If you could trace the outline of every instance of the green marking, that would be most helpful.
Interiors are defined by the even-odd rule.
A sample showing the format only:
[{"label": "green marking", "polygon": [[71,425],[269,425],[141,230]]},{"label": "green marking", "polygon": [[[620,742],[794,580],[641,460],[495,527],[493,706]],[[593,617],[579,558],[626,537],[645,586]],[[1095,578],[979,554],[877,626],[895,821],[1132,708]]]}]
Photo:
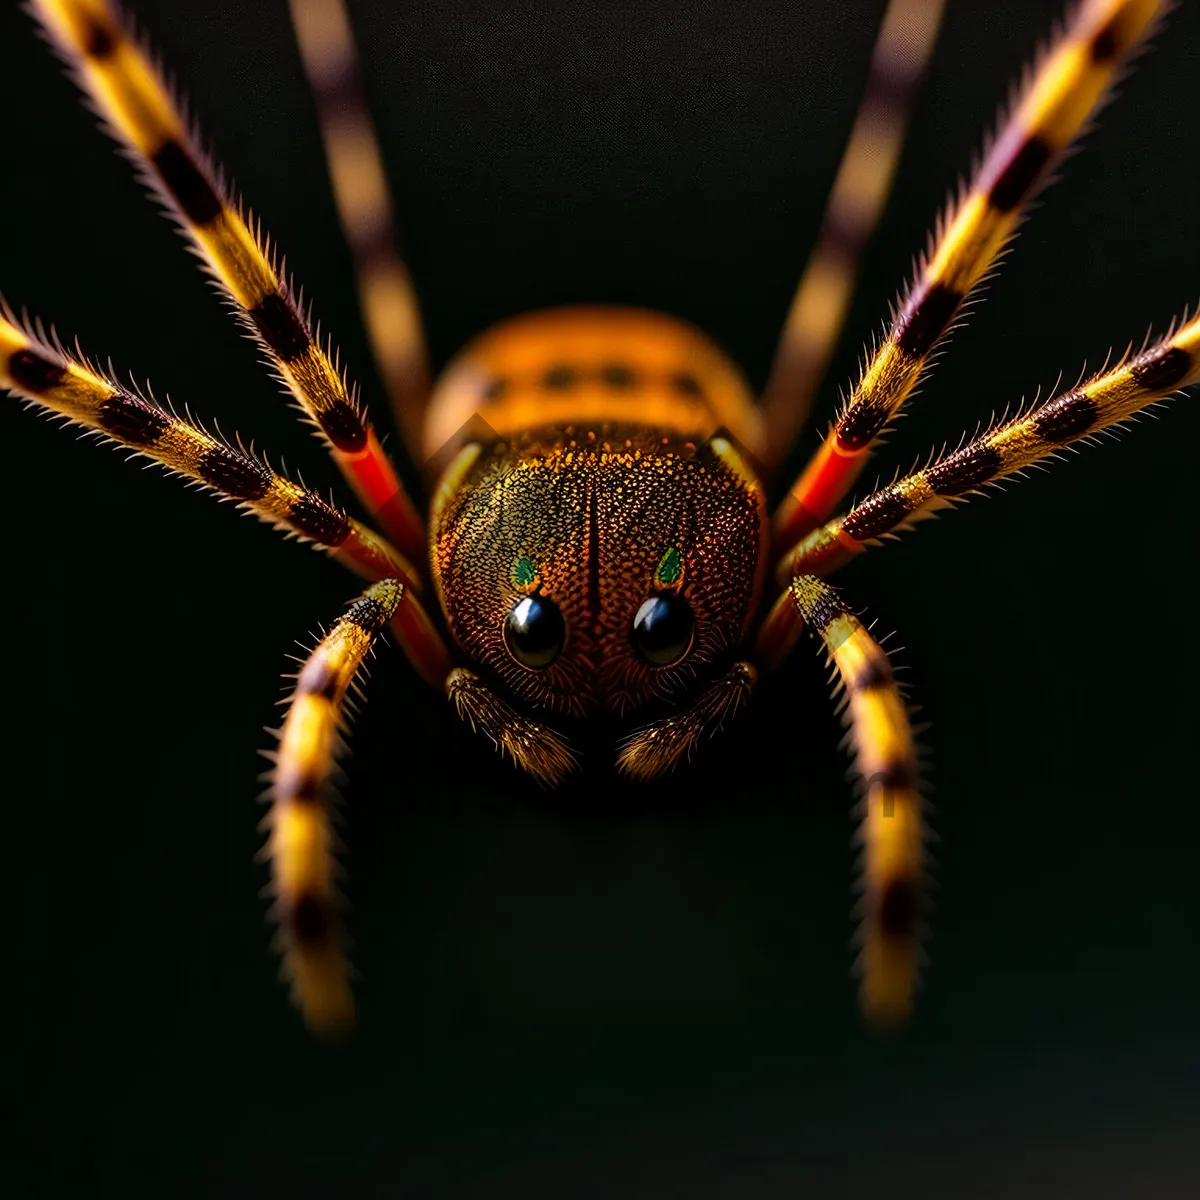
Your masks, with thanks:
[{"label": "green marking", "polygon": [[513,581],[518,588],[528,588],[537,581],[537,573],[531,561],[526,556],[521,556],[513,567]]},{"label": "green marking", "polygon": [[678,549],[672,545],[665,552],[660,560],[655,573],[655,582],[661,586],[668,586],[677,583],[681,577],[682,571],[682,565]]}]

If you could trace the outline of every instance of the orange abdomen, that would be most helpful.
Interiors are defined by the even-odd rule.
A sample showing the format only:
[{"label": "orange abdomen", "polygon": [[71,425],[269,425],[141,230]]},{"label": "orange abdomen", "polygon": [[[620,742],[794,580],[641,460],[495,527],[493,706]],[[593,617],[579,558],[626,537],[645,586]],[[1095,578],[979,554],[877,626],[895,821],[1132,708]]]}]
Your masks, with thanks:
[{"label": "orange abdomen", "polygon": [[724,427],[751,455],[758,455],[762,443],[761,416],[743,375],[714,342],[684,321],[648,310],[610,307],[571,307],[546,310],[512,318],[477,337],[450,363],[436,387],[427,412],[423,445],[427,460],[437,458],[473,418],[481,418],[500,438],[539,428],[607,425],[642,426],[676,438],[701,440]]}]

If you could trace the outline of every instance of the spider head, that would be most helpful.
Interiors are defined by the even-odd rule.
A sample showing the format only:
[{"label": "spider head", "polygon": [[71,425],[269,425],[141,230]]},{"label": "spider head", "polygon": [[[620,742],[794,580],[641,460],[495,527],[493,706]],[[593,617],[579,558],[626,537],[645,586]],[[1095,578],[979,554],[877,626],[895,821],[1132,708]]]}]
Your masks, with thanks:
[{"label": "spider head", "polygon": [[582,716],[629,713],[654,700],[682,704],[742,640],[755,609],[763,573],[766,524],[763,489],[730,440],[718,434],[697,445],[610,426],[579,432],[532,434],[486,447],[476,443],[463,451],[443,482],[432,528],[432,571],[449,627],[459,644],[512,698],[526,706]]}]

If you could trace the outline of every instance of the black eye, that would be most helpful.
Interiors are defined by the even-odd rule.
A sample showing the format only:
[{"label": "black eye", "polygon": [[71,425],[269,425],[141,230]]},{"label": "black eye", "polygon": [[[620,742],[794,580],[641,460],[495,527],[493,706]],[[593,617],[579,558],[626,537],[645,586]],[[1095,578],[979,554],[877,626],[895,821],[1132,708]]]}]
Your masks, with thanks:
[{"label": "black eye", "polygon": [[559,656],[565,640],[566,628],[562,613],[553,601],[538,595],[526,595],[509,612],[505,625],[505,638],[510,652],[524,666],[535,669],[547,667]]},{"label": "black eye", "polygon": [[649,663],[656,666],[665,666],[680,660],[691,647],[694,628],[694,618],[691,608],[683,598],[673,593],[650,597],[640,607],[633,621],[633,642],[639,654]]}]

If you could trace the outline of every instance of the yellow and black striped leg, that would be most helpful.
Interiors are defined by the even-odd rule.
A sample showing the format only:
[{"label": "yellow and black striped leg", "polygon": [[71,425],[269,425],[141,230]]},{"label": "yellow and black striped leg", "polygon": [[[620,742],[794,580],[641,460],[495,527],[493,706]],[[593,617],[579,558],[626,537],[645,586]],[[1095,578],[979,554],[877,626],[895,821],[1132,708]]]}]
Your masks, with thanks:
[{"label": "yellow and black striped leg", "polygon": [[914,741],[908,714],[886,653],[831,586],[812,576],[796,576],[772,610],[759,638],[758,657],[764,668],[775,667],[805,627],[820,637],[840,680],[862,794],[863,896],[861,904],[860,1003],[865,1017],[875,1025],[892,1025],[904,1019],[910,1012],[918,979],[922,881],[925,861],[924,832]]},{"label": "yellow and black striped leg", "polygon": [[0,307],[0,386],[52,413],[77,422],[199,484],[270,523],[316,545],[355,572],[369,579],[397,577],[406,583],[403,599],[392,621],[397,640],[419,674],[433,686],[441,686],[451,664],[445,646],[418,599],[420,577],[411,564],[385,540],[317,494],[275,473],[263,459],[246,451],[239,442],[220,439],[146,395],[128,389],[90,363],[65,353],[61,347],[16,324],[10,311]]},{"label": "yellow and black striped leg", "polygon": [[258,226],[246,216],[206,160],[161,75],[108,0],[31,0],[30,5],[113,134],[127,147],[142,172],[234,306],[248,331],[260,342],[301,410],[315,423],[336,462],[379,527],[404,554],[421,562],[424,554],[424,527],[331,347],[319,343],[306,312],[298,305],[296,288],[285,277]]},{"label": "yellow and black striped leg", "polygon": [[343,0],[290,0],[292,19],[304,66],[315,97],[327,162],[339,215],[356,267],[359,298],[373,353],[411,458],[420,459],[423,414],[430,386],[426,350],[417,300],[409,272],[397,249],[393,205],[378,140],[363,96],[354,39]]},{"label": "yellow and black striped leg", "polygon": [[402,599],[404,584],[389,579],[373,585],[353,602],[316,646],[300,669],[280,734],[270,792],[271,807],[264,823],[269,832],[265,853],[272,863],[273,915],[278,922],[285,969],[306,1023],[321,1034],[345,1033],[353,1023],[353,1004],[341,935],[330,806],[330,779],[344,724],[344,704],[347,691]]},{"label": "yellow and black striped leg", "polygon": [[783,585],[795,573],[829,574],[871,544],[985,486],[1041,460],[1052,458],[1063,448],[1115,425],[1200,379],[1200,313],[1136,356],[1129,356],[1110,369],[1012,419],[1002,423],[928,466],[867,497],[844,516],[833,520],[803,539],[779,564],[777,577]]},{"label": "yellow and black striped leg", "polygon": [[849,311],[862,254],[881,217],[899,161],[914,96],[936,41],[945,0],[890,0],[872,54],[865,91],[826,208],[819,234],[789,311],[762,401],[766,419],[765,462],[775,467],[786,454],[809,415],[816,392],[826,372]]},{"label": "yellow and black striped leg", "polygon": [[1021,99],[982,162],[969,190],[945,223],[934,248],[903,297],[886,336],[871,355],[832,429],[774,515],[776,553],[782,555],[829,517],[859,475],[876,440],[921,379],[941,341],[961,315],[964,302],[993,266],[1018,226],[1027,204],[1102,101],[1111,83],[1164,5],[1160,0],[1084,0],[1072,22],[1039,65]]}]

